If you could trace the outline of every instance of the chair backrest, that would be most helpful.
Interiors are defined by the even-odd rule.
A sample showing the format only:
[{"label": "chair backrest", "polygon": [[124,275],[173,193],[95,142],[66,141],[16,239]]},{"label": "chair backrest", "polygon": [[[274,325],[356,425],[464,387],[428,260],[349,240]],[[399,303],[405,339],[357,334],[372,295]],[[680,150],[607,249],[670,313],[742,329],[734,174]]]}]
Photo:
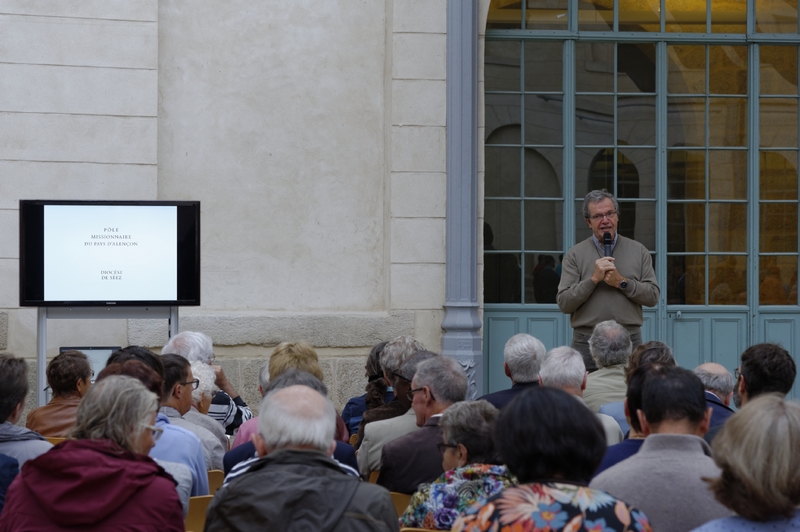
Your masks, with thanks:
[{"label": "chair backrest", "polygon": [[398,518],[402,516],[405,512],[409,504],[411,499],[411,495],[404,494],[396,492],[390,492],[392,500],[394,504]]},{"label": "chair backrest", "polygon": [[373,471],[370,473],[369,480],[370,483],[376,483],[380,472],[378,469],[377,471]]},{"label": "chair backrest", "polygon": [[222,486],[224,479],[224,472],[221,470],[208,470],[208,476],[209,494],[214,495],[218,489]]},{"label": "chair backrest", "polygon": [[46,440],[52,444],[52,445],[56,445],[66,440],[66,438],[62,437],[46,437]]},{"label": "chair backrest", "polygon": [[349,443],[354,446],[357,441],[358,437],[358,434],[352,434],[349,439]]},{"label": "chair backrest", "polygon": [[185,520],[185,529],[188,531],[195,531],[199,532],[204,530],[206,518],[206,511],[213,497],[212,495],[207,495],[203,496],[198,496],[190,497],[188,513]]}]

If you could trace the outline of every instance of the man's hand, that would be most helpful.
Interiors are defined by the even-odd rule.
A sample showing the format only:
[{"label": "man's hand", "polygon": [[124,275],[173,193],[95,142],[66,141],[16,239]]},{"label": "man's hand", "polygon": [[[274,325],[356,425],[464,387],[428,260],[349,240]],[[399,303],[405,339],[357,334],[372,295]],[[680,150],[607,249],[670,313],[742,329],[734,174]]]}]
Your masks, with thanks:
[{"label": "man's hand", "polygon": [[620,282],[625,278],[618,273],[615,267],[613,270],[607,271],[603,280],[607,284],[615,288],[620,288]]},{"label": "man's hand", "polygon": [[595,260],[595,269],[591,277],[592,282],[596,284],[607,279],[607,277],[612,271],[616,273],[616,268],[614,264],[614,257],[603,257]]},{"label": "man's hand", "polygon": [[219,389],[228,394],[231,398],[235,398],[239,395],[233,387],[224,372],[221,366],[217,365],[210,366],[213,368],[216,376],[215,383]]}]

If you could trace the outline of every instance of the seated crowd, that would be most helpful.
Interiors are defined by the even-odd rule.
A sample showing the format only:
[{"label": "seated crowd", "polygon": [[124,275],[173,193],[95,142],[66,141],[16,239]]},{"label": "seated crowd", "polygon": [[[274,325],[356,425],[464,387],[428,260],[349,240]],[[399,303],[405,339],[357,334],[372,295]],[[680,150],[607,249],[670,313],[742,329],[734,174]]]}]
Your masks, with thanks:
[{"label": "seated crowd", "polygon": [[598,323],[588,343],[596,370],[567,345],[546,351],[542,342],[524,333],[509,338],[504,351],[504,370],[511,388],[469,401],[469,378],[459,361],[430,351],[407,335],[376,345],[366,359],[366,394],[349,400],[340,415],[329,398],[316,350],[304,341],[279,344],[258,372],[259,414],[256,418],[215,361],[212,340],[203,333],[181,332],[158,353],[133,345],[114,352],[96,378],[85,354],[66,350],[49,362],[45,373],[54,397],[48,404],[27,413],[26,427],[20,426],[28,393],[28,367],[23,359],[0,353],[0,532],[23,530],[185,530],[184,518],[194,498],[209,495],[209,471],[223,469],[226,477],[206,509],[205,531],[285,530],[366,531],[413,529],[471,531],[723,531],[800,530],[800,405],[785,398],[795,382],[796,364],[784,347],[769,343],[752,345],[741,354],[735,379],[723,365],[707,362],[690,371],[677,366],[670,346],[650,341],[634,349],[628,332],[614,321]]}]

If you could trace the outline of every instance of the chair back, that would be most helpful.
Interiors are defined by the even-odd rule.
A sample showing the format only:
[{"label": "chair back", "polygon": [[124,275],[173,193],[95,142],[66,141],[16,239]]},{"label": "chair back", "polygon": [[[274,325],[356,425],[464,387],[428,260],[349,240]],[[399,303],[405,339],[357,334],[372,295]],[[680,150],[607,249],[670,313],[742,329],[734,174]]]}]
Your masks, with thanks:
[{"label": "chair back", "polygon": [[208,470],[208,476],[209,494],[213,496],[216,492],[222,485],[224,480],[224,472],[221,470]]},{"label": "chair back", "polygon": [[402,516],[405,512],[409,504],[411,499],[411,495],[404,494],[396,492],[390,492],[391,497],[395,507],[398,518]]},{"label": "chair back", "polygon": [[349,441],[350,445],[354,446],[358,439],[358,435],[357,433],[355,434],[350,435]]},{"label": "chair back", "polygon": [[64,437],[46,437],[46,440],[52,444],[52,445],[56,445],[66,440],[66,438]]},{"label": "chair back", "polygon": [[201,532],[205,529],[206,513],[207,509],[213,497],[212,495],[206,495],[204,496],[198,496],[190,497],[188,513],[185,519],[185,531]]},{"label": "chair back", "polygon": [[378,475],[379,477],[380,471],[378,470],[370,472],[369,481],[371,483],[377,483]]}]

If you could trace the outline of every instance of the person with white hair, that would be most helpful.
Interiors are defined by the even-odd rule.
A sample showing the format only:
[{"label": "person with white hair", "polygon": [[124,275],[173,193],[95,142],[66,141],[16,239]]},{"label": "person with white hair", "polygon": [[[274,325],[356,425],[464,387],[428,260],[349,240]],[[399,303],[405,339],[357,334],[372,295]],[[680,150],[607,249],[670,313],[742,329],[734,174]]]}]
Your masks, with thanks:
[{"label": "person with white hair", "polygon": [[487,401],[498,409],[502,409],[506,405],[521,392],[539,384],[538,379],[539,368],[546,351],[545,347],[541,341],[530,335],[522,333],[513,336],[508,340],[504,348],[504,373],[510,379],[512,384],[511,388],[487,394],[479,398]]},{"label": "person with white hair", "polygon": [[259,433],[253,439],[260,458],[246,472],[219,490],[207,510],[206,532],[225,531],[266,530],[270,531],[325,530],[333,532],[387,530],[399,531],[397,516],[389,491],[346,474],[330,456],[335,447],[334,437],[336,412],[331,402],[320,393],[306,386],[294,385],[267,394],[260,404]]},{"label": "person with white hair", "polygon": [[[539,372],[539,382],[543,386],[561,389],[574,397],[584,405],[582,394],[586,387],[588,373],[585,367],[582,355],[576,350],[568,346],[561,346],[550,350],[546,355]],[[596,415],[602,424],[605,433],[607,445],[614,445],[623,441],[623,434],[619,425],[613,417],[598,413]]]},{"label": "person with white hair", "polygon": [[161,354],[177,354],[192,362],[199,361],[212,367],[215,373],[215,385],[220,389],[213,394],[208,414],[223,425],[227,434],[232,435],[237,428],[244,422],[253,417],[251,410],[230,382],[220,365],[214,365],[215,357],[213,349],[213,342],[209,336],[201,332],[185,331],[172,337],[162,349]]},{"label": "person with white hair", "polygon": [[613,320],[608,320],[597,324],[594,329],[589,340],[589,345],[592,359],[596,366],[597,370],[589,374],[586,389],[583,396],[586,403],[593,412],[598,412],[603,405],[610,403],[624,401],[627,388],[625,377],[625,369],[633,348],[631,337],[626,328]]},{"label": "person with white hair", "polygon": [[734,415],[734,410],[730,406],[734,390],[734,379],[730,372],[721,364],[710,362],[699,365],[693,371],[704,385],[707,405],[712,408],[712,416],[709,429],[703,438],[710,444],[727,420]]},{"label": "person with white hair", "polygon": [[213,397],[214,392],[218,390],[215,384],[216,376],[212,367],[199,361],[190,362],[190,365],[193,377],[199,381],[198,387],[192,391],[192,403],[190,409],[182,416],[185,420],[204,428],[211,432],[220,442],[225,450],[229,445],[225,430],[221,424],[207,414]]}]

